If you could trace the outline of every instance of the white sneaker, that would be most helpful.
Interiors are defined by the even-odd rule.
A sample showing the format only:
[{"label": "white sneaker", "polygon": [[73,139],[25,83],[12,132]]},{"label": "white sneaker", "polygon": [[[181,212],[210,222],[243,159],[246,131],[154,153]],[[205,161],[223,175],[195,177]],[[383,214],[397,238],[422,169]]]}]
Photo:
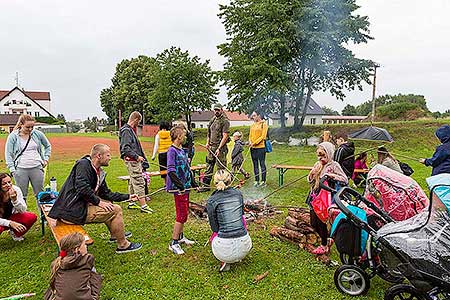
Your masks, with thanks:
[{"label": "white sneaker", "polygon": [[184,244],[189,246],[195,244],[195,241],[187,239],[188,238],[184,237],[178,241],[180,244]]},{"label": "white sneaker", "polygon": [[258,187],[259,186],[259,182],[255,181],[253,185],[254,187]]},{"label": "white sneaker", "polygon": [[9,233],[13,240],[16,241],[23,241],[24,239],[24,237],[22,236],[16,236],[14,232],[11,230],[9,230]]},{"label": "white sneaker", "polygon": [[174,254],[178,255],[182,255],[186,253],[184,251],[181,247],[180,244],[172,244],[174,245],[169,245],[169,250],[171,250]]}]

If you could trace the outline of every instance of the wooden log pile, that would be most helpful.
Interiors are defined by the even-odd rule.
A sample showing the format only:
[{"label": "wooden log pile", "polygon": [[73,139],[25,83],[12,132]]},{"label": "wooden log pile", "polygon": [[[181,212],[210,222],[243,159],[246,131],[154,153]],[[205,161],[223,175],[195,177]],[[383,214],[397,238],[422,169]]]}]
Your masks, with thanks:
[{"label": "wooden log pile", "polygon": [[206,219],[207,217],[207,213],[206,206],[202,205],[201,204],[189,201],[189,211],[198,219]]},{"label": "wooden log pile", "polygon": [[[311,253],[320,243],[320,238],[311,226],[309,209],[305,208],[291,208],[288,210],[288,214],[282,227],[273,227],[270,231],[270,235],[279,238],[279,239],[296,245],[300,248],[305,250]],[[315,256],[320,261],[326,264],[331,263],[328,255]]]}]

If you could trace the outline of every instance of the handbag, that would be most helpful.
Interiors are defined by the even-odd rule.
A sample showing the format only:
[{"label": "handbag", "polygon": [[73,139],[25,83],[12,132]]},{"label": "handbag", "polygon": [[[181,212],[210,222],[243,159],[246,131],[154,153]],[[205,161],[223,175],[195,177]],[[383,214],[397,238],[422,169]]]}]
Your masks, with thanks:
[{"label": "handbag", "polygon": [[332,200],[332,196],[330,192],[325,190],[326,189],[320,189],[319,193],[317,194],[311,194],[312,199],[311,204],[311,206],[319,219],[324,223],[326,223],[329,217],[328,213],[328,209],[331,205]]},{"label": "handbag", "polygon": [[272,145],[270,139],[266,139],[265,142],[265,152],[267,153],[271,153],[273,150]]},{"label": "handbag", "polygon": [[411,176],[414,172],[414,171],[407,163],[401,162],[399,160],[399,164],[401,171],[402,169],[403,174],[407,176]]}]

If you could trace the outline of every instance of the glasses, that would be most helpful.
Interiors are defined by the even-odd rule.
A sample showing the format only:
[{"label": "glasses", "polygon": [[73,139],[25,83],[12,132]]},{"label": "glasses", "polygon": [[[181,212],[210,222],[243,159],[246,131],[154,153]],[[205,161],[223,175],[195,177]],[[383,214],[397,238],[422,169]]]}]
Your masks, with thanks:
[{"label": "glasses", "polygon": [[326,153],[322,152],[318,152],[317,155],[319,157],[326,157]]}]

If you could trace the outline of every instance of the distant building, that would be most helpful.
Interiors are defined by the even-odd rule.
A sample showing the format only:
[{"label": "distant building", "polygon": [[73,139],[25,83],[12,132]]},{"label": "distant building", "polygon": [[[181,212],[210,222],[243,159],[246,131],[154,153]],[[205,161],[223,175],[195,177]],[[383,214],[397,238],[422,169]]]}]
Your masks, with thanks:
[{"label": "distant building", "polygon": [[34,117],[54,117],[50,111],[51,103],[50,94],[49,92],[33,91],[27,91],[23,90],[18,87],[16,87],[11,90],[0,90],[0,115],[9,114],[28,114]]},{"label": "distant building", "polygon": [[367,122],[368,120],[368,116],[342,116],[330,115],[326,115],[328,116],[323,116],[323,124],[341,124],[358,123]]},{"label": "distant building", "polygon": [[1,130],[6,132],[8,133],[12,131],[15,125],[16,125],[20,115],[18,114],[0,114],[0,126]]},{"label": "distant building", "polygon": [[[312,99],[311,99],[306,112],[305,119],[303,125],[314,125],[323,124],[323,117],[327,115],[322,108]],[[268,121],[270,126],[280,126],[280,114],[269,114],[268,118],[270,119]],[[290,113],[285,113],[286,126],[293,126],[294,122],[294,116]],[[293,104],[287,103],[287,110]]]},{"label": "distant building", "polygon": [[[192,128],[207,128],[209,122],[214,115],[214,111],[203,111],[201,112],[193,112],[191,115],[192,124]],[[249,126],[253,123],[246,114],[237,112],[224,111],[230,121],[230,127],[241,126]],[[185,121],[185,119],[183,116],[182,120]]]}]

